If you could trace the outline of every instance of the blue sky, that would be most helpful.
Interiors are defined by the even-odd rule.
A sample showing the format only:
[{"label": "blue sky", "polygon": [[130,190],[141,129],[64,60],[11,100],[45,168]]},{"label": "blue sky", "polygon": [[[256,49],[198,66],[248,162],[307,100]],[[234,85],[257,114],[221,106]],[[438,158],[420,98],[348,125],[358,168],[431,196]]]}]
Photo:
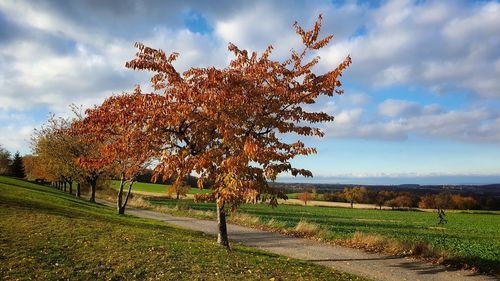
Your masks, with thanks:
[{"label": "blue sky", "polygon": [[[107,96],[132,89],[135,84],[148,85],[148,75],[125,69],[124,63],[135,55],[134,42],[139,41],[167,52],[177,51],[181,54],[176,66],[181,70],[194,66],[225,66],[231,57],[226,45],[231,42],[243,48],[260,52],[270,43],[275,47],[274,58],[285,59],[292,48],[300,48],[300,43],[292,28],[294,20],[309,28],[320,12],[324,15],[323,34],[335,34],[333,42],[317,54],[323,58],[315,70],[319,73],[332,69],[349,53],[354,61],[343,77],[345,95],[321,100],[310,109],[325,111],[334,115],[336,120],[321,127],[327,135],[321,139],[305,139],[305,143],[318,147],[318,154],[294,160],[296,166],[310,169],[315,176],[312,180],[297,178],[292,181],[372,183],[500,183],[500,1],[213,1],[101,1],[17,1],[1,0],[0,7],[0,145],[11,151],[30,152],[29,139],[33,129],[40,126],[52,112],[67,117],[71,103],[87,107],[101,103]],[[291,181],[285,174],[280,180]]]}]

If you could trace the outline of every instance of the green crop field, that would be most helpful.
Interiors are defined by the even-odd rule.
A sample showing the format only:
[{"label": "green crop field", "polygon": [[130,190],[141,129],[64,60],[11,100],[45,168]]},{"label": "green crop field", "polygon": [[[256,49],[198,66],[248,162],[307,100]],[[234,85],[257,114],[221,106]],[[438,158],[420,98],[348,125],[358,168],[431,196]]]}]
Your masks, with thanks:
[{"label": "green crop field", "polygon": [[[374,210],[288,205],[280,205],[274,208],[264,204],[248,205],[242,205],[239,211],[258,216],[264,224],[271,219],[284,223],[289,227],[293,227],[301,220],[315,223],[327,230],[327,240],[344,239],[352,237],[356,231],[371,234],[379,234],[387,237],[394,238],[404,241],[422,241],[443,249],[467,263],[473,264],[489,270],[500,272],[500,214],[496,212],[451,212],[447,214],[448,223],[440,228],[437,224],[438,220],[435,213],[411,211]],[[151,202],[173,206],[180,204],[188,204],[192,209],[205,210],[214,210],[215,206],[213,203],[196,203],[189,201],[164,200]]]},{"label": "green crop field", "polygon": [[362,280],[347,274],[341,273],[325,267],[272,254],[233,244],[231,253],[216,245],[213,237],[196,232],[184,230],[156,221],[116,215],[114,209],[91,203],[46,186],[42,186],[10,178],[0,177],[0,280],[236,280],[268,280],[274,277],[279,280]]},{"label": "green crop field", "polygon": [[[137,182],[133,184],[132,191],[155,193],[162,194],[166,194],[166,191],[169,186],[169,185],[158,184],[154,183],[149,183]],[[188,192],[188,194],[203,194],[210,193],[211,191],[207,189],[190,188]],[[115,189],[119,189],[120,183],[120,182],[116,180],[112,180],[114,181],[111,181],[111,187]]]}]

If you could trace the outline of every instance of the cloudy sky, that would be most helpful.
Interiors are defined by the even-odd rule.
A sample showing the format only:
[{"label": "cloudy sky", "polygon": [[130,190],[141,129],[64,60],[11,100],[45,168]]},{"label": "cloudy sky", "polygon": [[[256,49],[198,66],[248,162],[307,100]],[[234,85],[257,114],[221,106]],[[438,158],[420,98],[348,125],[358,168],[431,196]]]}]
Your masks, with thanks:
[{"label": "cloudy sky", "polygon": [[337,120],[324,126],[326,137],[322,139],[306,139],[306,143],[318,147],[318,155],[296,159],[295,165],[312,170],[318,182],[400,183],[481,183],[500,182],[500,1],[492,1],[192,1],[98,1],[18,1],[0,0],[0,145],[13,152],[30,153],[28,141],[33,128],[40,126],[48,117],[50,112],[64,116],[69,115],[69,104],[88,106],[101,103],[106,96],[131,90],[136,84],[147,85],[148,75],[124,68],[125,62],[135,56],[134,42],[139,41],[167,52],[177,51],[181,55],[176,65],[181,71],[193,66],[211,66],[224,67],[231,58],[226,46],[229,41],[243,48],[260,52],[270,43],[275,47],[274,58],[284,59],[292,48],[299,48],[300,42],[291,27],[295,20],[309,28],[321,12],[324,17],[323,34],[335,34],[332,43],[318,53],[322,59],[316,70],[320,73],[333,68],[349,53],[354,62],[344,75],[345,95],[321,100],[314,107],[334,114]]}]

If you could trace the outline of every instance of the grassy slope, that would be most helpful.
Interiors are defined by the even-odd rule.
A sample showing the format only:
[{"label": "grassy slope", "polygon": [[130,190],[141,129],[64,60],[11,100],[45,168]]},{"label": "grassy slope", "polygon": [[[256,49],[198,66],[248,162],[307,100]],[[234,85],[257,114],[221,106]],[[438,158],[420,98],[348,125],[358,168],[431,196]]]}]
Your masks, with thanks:
[{"label": "grassy slope", "polygon": [[[164,194],[166,194],[166,191],[169,186],[169,185],[151,183],[135,182],[132,188],[132,191],[145,192]],[[208,193],[211,191],[206,189],[190,188],[188,192],[188,194],[203,194]],[[119,189],[120,182],[116,180],[112,180],[114,181],[111,181],[111,187],[115,189]]]},{"label": "grassy slope", "polygon": [[[276,208],[272,208],[267,205],[259,204],[255,205],[243,205],[239,211],[259,217],[264,224],[271,219],[285,224],[289,227],[293,227],[302,220],[318,224],[324,229],[328,230],[326,238],[331,240],[351,238],[356,231],[371,234],[377,234],[406,241],[422,241],[446,250],[460,260],[477,265],[487,270],[491,269],[500,273],[500,215],[493,213],[468,213],[448,212],[447,217],[449,222],[442,228],[437,227],[437,217],[435,213],[406,211],[374,210],[288,205],[281,205]],[[173,206],[180,204],[189,204],[193,209],[204,210],[211,210],[215,208],[213,203],[195,203],[188,201],[165,200],[157,203]]]},{"label": "grassy slope", "polygon": [[0,177],[0,280],[23,279],[50,280],[99,280],[112,279],[131,280],[135,279],[184,280],[228,280],[243,279],[268,280],[273,277],[277,280],[358,280],[357,278],[320,266],[240,246],[234,244],[232,252],[228,252],[216,245],[213,237],[169,226],[160,222],[127,216],[117,216],[112,209],[84,201],[51,188],[4,177]]}]

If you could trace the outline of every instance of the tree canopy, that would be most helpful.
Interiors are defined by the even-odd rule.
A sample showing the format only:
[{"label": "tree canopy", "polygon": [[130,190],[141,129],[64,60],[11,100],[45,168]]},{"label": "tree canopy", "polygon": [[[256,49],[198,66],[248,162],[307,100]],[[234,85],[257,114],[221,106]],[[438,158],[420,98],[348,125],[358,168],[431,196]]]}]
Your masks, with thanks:
[{"label": "tree canopy", "polygon": [[144,108],[143,101],[148,104],[148,111],[135,110],[142,123],[142,132],[154,143],[159,145],[161,155],[155,169],[156,176],[178,179],[174,184],[180,185],[182,179],[194,171],[200,176],[199,187],[206,181],[210,181],[214,191],[211,195],[217,200],[220,211],[226,202],[235,207],[250,198],[254,198],[256,193],[270,193],[274,204],[278,195],[267,183],[275,180],[280,173],[310,177],[312,173],[307,170],[293,167],[290,160],[299,155],[308,155],[316,152],[315,148],[305,146],[302,141],[286,142],[282,136],[288,134],[322,137],[323,133],[315,124],[334,120],[332,116],[324,112],[308,111],[305,106],[314,104],[320,96],[332,96],[336,93],[342,95],[340,76],[352,61],[349,56],[335,68],[321,75],[314,74],[313,67],[320,61],[317,56],[311,58],[310,53],[322,48],[330,42],[332,35],[319,39],[321,20],[320,15],[312,30],[306,31],[295,22],[295,31],[302,38],[303,47],[301,51],[292,50],[289,58],[282,61],[270,59],[273,47],[269,46],[261,55],[241,49],[230,42],[228,49],[235,56],[226,68],[220,69],[213,67],[201,68],[193,67],[182,73],[178,72],[173,64],[179,54],[174,52],[168,55],[162,50],[135,43],[138,50],[135,59],[126,63],[127,68],[152,71],[151,84],[154,92],[140,96],[136,104],[138,108]]},{"label": "tree canopy", "polygon": [[195,171],[200,177],[200,186],[205,179],[214,183],[214,196],[221,201],[238,205],[251,189],[263,192],[271,190],[266,182],[275,180],[278,174],[288,172],[293,175],[312,176],[310,171],[293,167],[289,161],[297,155],[308,155],[317,151],[313,148],[306,147],[301,140],[287,144],[281,136],[290,132],[304,136],[323,136],[322,130],[312,125],[321,122],[332,121],[333,117],[323,112],[308,112],[303,105],[314,104],[319,96],[331,96],[335,93],[341,94],[339,77],[352,60],[348,57],[334,69],[322,75],[316,75],[312,70],[319,60],[318,56],[306,61],[310,52],[323,48],[332,38],[332,34],[318,40],[321,23],[321,15],[313,29],[306,32],[296,22],[294,26],[305,47],[299,52],[292,50],[290,58],[283,61],[275,61],[270,58],[273,47],[269,46],[261,56],[241,49],[230,43],[228,49],[236,56],[225,69],[207,68],[192,68],[180,74],[173,65],[178,53],[167,55],[160,49],[155,49],[136,43],[138,50],[136,58],[126,64],[128,68],[152,71],[151,83],[155,92],[147,95],[152,105],[144,124],[144,132],[150,139],[160,144],[163,149],[160,160],[155,169],[156,174],[181,179]]}]

